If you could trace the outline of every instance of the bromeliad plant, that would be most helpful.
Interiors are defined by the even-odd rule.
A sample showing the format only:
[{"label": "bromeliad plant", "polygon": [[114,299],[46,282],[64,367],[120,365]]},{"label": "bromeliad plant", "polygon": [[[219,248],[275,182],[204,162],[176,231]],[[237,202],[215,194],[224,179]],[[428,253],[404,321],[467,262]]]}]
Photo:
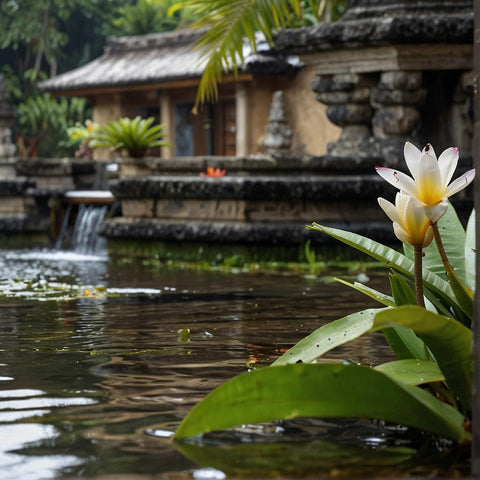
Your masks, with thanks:
[{"label": "bromeliad plant", "polygon": [[[380,197],[379,204],[392,221],[395,234],[404,244],[402,253],[357,234],[313,223],[309,228],[329,235],[385,263],[391,270],[389,277],[392,295],[387,295],[358,283],[350,284],[356,289],[377,300],[383,308],[363,310],[324,325],[302,340],[274,362],[272,366],[251,371],[232,379],[212,392],[191,411],[179,426],[174,437],[178,439],[248,423],[264,422],[295,417],[370,417],[417,428],[463,443],[470,442],[469,424],[471,413],[472,350],[472,300],[475,287],[474,256],[474,211],[465,231],[447,198],[472,183],[475,173],[474,169],[469,171],[449,185],[458,161],[458,149],[452,148],[443,152],[438,159],[430,144],[421,151],[408,142],[403,153],[413,178],[393,169],[377,168],[379,174],[400,190],[394,204]],[[398,360],[375,366],[368,366],[351,363],[316,363],[317,359],[332,349],[365,334],[381,330]]]},{"label": "bromeliad plant", "polygon": [[151,117],[144,119],[138,116],[133,119],[125,117],[110,122],[101,126],[93,135],[90,145],[92,148],[103,147],[109,147],[114,150],[125,150],[130,157],[136,158],[140,158],[146,155],[147,151],[152,148],[162,146],[169,146],[168,142],[164,141],[165,133],[163,124],[152,125],[155,119]]}]

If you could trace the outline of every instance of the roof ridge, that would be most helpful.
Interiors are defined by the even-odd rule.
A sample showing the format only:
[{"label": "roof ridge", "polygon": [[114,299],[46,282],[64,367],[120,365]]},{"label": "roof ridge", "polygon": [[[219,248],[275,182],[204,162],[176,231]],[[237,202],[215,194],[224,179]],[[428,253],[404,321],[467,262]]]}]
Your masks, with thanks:
[{"label": "roof ridge", "polygon": [[183,29],[170,32],[164,32],[133,36],[112,36],[108,37],[104,53],[131,51],[134,50],[149,49],[157,47],[185,45],[192,44],[204,34],[207,30],[203,28],[201,29]]}]

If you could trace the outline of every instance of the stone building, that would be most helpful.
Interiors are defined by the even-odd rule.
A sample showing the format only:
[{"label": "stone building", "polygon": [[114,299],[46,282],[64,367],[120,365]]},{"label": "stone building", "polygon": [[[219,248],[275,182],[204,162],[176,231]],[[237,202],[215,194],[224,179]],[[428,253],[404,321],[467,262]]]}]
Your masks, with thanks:
[{"label": "stone building", "polygon": [[261,45],[257,54],[248,54],[237,75],[226,75],[220,84],[218,102],[204,105],[195,116],[191,111],[205,61],[194,44],[203,31],[184,30],[172,33],[110,38],[102,56],[81,67],[41,83],[41,88],[55,95],[81,96],[89,99],[93,107],[93,121],[103,123],[124,116],[152,116],[166,127],[167,137],[172,146],[162,147],[162,158],[207,155],[231,155],[242,156],[260,153],[264,150],[262,143],[269,117],[273,92],[283,91],[291,136],[290,149],[293,154],[321,154],[325,152],[326,144],[337,137],[339,129],[327,120],[324,108],[312,102],[311,84],[314,68],[302,66],[297,55],[284,55]]},{"label": "stone building", "polygon": [[276,48],[286,54],[298,54],[302,62],[315,70],[312,88],[319,102],[326,106],[329,120],[342,129],[340,138],[328,146],[324,162],[334,165],[379,162],[392,165],[403,164],[403,145],[406,139],[415,142],[420,147],[430,141],[439,151],[456,144],[459,148],[463,159],[470,162],[473,127],[472,85],[473,51],[473,0],[423,0],[419,2],[392,0],[351,0],[349,8],[341,21],[281,32],[276,41]]}]

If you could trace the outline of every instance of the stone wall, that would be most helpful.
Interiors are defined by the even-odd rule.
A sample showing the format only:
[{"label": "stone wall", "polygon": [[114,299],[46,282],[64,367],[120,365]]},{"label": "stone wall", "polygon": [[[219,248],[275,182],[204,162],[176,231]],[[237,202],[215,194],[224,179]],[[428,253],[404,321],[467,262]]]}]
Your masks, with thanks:
[{"label": "stone wall", "polygon": [[374,157],[379,163],[396,167],[403,164],[403,144],[408,139],[420,147],[430,142],[440,151],[452,145],[461,147],[461,155],[467,162],[471,161],[472,107],[473,2],[461,0],[454,1],[426,0],[421,2],[360,0],[352,0],[350,9],[341,21],[280,33],[276,43],[277,48],[288,53],[298,53],[303,61],[316,70],[312,86],[319,102],[327,106],[327,117],[342,130],[338,140],[329,144],[326,157],[332,157],[338,163],[356,158],[359,163]]}]

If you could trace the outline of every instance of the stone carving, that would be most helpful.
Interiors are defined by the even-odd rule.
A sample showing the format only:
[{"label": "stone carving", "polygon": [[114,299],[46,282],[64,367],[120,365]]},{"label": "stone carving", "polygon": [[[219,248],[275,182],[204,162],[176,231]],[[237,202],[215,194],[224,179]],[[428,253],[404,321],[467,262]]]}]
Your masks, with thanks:
[{"label": "stone carving", "polygon": [[3,75],[0,74],[0,158],[5,158],[12,157],[15,153],[16,148],[12,141],[12,139],[10,127],[14,120],[15,116],[14,110],[9,104],[7,100],[7,96],[5,82]]},{"label": "stone carving", "polygon": [[283,91],[274,91],[272,98],[272,103],[269,118],[269,122],[267,126],[265,136],[262,142],[262,144],[267,154],[286,154],[290,151],[292,136],[292,131],[289,126],[287,117],[285,100]]}]

